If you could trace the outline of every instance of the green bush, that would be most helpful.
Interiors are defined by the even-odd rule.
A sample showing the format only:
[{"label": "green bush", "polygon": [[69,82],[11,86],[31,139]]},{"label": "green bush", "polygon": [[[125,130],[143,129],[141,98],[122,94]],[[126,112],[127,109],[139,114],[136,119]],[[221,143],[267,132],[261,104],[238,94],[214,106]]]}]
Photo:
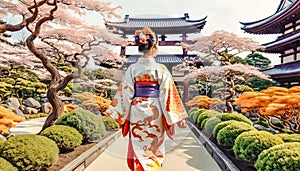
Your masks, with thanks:
[{"label": "green bush", "polygon": [[18,168],[18,170],[26,171],[33,170],[44,170],[49,167],[58,160],[59,150],[55,142],[48,138],[43,136],[30,134],[21,134],[10,138],[2,144],[0,146],[0,157],[2,157],[8,161],[13,165]]},{"label": "green bush", "polygon": [[202,122],[201,121],[200,128],[203,129],[208,119],[209,118],[205,118]]},{"label": "green bush", "polygon": [[252,125],[252,123],[248,118],[241,114],[231,113],[223,113],[215,115],[212,117],[208,118],[204,126],[204,128],[207,132],[212,133],[213,130],[215,126],[219,123],[223,121],[234,120],[244,122],[250,125]]},{"label": "green bush", "polygon": [[208,133],[212,133],[213,130],[216,125],[221,122],[221,117],[218,115],[208,118],[204,126],[204,130],[208,132]]},{"label": "green bush", "polygon": [[247,162],[254,163],[257,159],[259,154],[264,150],[276,145],[284,143],[281,138],[278,137],[269,132],[263,131],[248,131],[240,134],[236,139],[234,143],[233,149],[235,156]]},{"label": "green bush", "polygon": [[109,117],[105,117],[104,119],[103,117],[103,122],[105,123],[106,129],[110,129],[117,130],[121,127],[119,125],[113,118]]},{"label": "green bush", "polygon": [[222,116],[221,120],[224,121],[230,120],[234,120],[244,122],[250,125],[253,125],[252,121],[245,116],[241,114],[235,113],[223,113]]},{"label": "green bush", "polygon": [[4,158],[0,157],[0,171],[17,171],[19,170],[10,163],[6,160]]},{"label": "green bush", "polygon": [[260,153],[257,160],[254,165],[257,171],[299,171],[300,169],[300,143],[296,142],[293,142],[289,143],[285,143],[278,145],[276,145]]},{"label": "green bush", "polygon": [[195,111],[198,111],[200,109],[196,107],[192,107],[189,111],[188,109],[188,115],[190,118],[191,113]]},{"label": "green bush", "polygon": [[61,152],[67,151],[73,149],[81,144],[82,142],[83,137],[82,136],[75,128],[67,126],[61,125],[54,125],[52,126],[47,128],[41,132],[41,135],[51,139],[56,143],[59,148]]},{"label": "green bush", "polygon": [[276,134],[277,136],[281,138],[284,142],[300,142],[300,134],[287,134],[281,133],[283,134]]},{"label": "green bush", "polygon": [[198,127],[199,125],[201,129],[202,128],[204,127],[204,123],[202,126],[202,122],[206,119],[209,118],[218,114],[220,114],[220,112],[212,110],[207,110],[203,112],[198,116],[197,121]]},{"label": "green bush", "polygon": [[229,125],[228,125],[219,131],[217,135],[217,141],[219,145],[223,146],[232,147],[237,136],[241,134],[243,132],[248,131],[255,130],[255,128],[246,123],[242,122],[238,123],[233,123]]},{"label": "green bush", "polygon": [[197,122],[197,119],[199,115],[208,110],[202,109],[198,109],[200,110],[196,110],[192,112],[191,111],[190,118],[195,122]]},{"label": "green bush", "polygon": [[106,128],[103,121],[100,116],[98,116],[87,110],[75,110],[73,111],[65,114],[58,119],[55,124],[58,125],[64,125],[72,127],[76,129],[80,132],[83,137],[83,140],[86,141],[94,140],[104,136],[105,132],[106,132]]},{"label": "green bush", "polygon": [[229,120],[227,121],[223,121],[219,123],[214,127],[213,132],[213,137],[215,137],[216,138],[219,131],[223,128],[233,123],[240,123],[240,121],[233,120]]}]

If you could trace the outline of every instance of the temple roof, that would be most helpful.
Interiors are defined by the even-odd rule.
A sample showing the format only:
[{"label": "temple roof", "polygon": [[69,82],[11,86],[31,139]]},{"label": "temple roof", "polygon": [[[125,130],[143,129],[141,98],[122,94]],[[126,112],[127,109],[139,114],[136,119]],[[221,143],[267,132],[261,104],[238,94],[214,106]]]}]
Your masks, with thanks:
[{"label": "temple roof", "polygon": [[293,48],[296,44],[300,45],[300,31],[292,35],[283,37],[284,38],[279,38],[276,40],[272,42],[264,44],[265,47],[266,45],[266,50],[267,52],[276,53],[280,53],[285,50]]},{"label": "temple roof", "polygon": [[[156,62],[163,64],[175,64],[173,65],[181,64],[184,60],[184,59],[183,55],[176,55],[169,54],[165,55],[157,55],[155,58]],[[141,56],[139,55],[127,55],[127,59],[128,59],[126,63],[129,64],[136,63],[138,59]],[[188,55],[191,56],[197,56],[195,55]]]},{"label": "temple roof", "polygon": [[129,17],[129,15],[126,15],[123,21],[118,22],[106,21],[106,27],[110,29],[115,28],[122,31],[125,34],[134,34],[135,30],[140,29],[141,29],[146,26],[150,27],[156,34],[174,34],[191,33],[200,32],[200,31],[204,26],[206,22],[206,17],[202,19],[198,20],[189,20],[189,16],[186,12],[183,17],[176,18],[166,17],[143,17],[139,18],[135,17]]},{"label": "temple roof", "polygon": [[263,71],[263,73],[269,75],[273,78],[282,78],[294,76],[298,75],[299,77],[300,73],[300,61],[296,61],[292,62],[278,65],[276,65],[274,67]]},{"label": "temple roof", "polygon": [[292,22],[294,20],[296,21],[300,16],[300,1],[298,0],[281,0],[279,6],[274,14],[270,16],[260,20],[252,22],[239,22],[244,25],[241,29],[245,30],[246,32],[251,33],[262,34],[283,33],[283,32],[285,28],[285,24]]}]

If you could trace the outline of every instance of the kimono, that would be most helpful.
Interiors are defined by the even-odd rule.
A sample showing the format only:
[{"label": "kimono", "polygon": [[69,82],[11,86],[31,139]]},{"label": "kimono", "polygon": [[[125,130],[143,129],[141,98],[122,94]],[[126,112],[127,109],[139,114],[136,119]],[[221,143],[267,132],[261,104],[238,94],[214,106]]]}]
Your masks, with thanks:
[{"label": "kimono", "polygon": [[136,63],[129,66],[119,87],[116,94],[113,99],[109,108],[112,112],[111,117],[115,119],[122,127],[123,136],[129,135],[129,140],[127,158],[128,167],[133,171],[160,171],[161,169],[163,160],[165,156],[164,137],[165,132],[171,140],[175,134],[174,129],[174,124],[187,117],[187,114],[170,73],[166,67],[162,64],[156,63],[155,59],[151,57],[147,58],[140,57]]}]

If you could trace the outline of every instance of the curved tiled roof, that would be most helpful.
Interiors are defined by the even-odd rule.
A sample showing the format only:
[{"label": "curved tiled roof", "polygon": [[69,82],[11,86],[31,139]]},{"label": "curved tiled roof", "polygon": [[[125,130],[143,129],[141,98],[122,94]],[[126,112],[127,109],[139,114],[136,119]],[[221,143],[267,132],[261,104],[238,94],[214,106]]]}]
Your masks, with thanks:
[{"label": "curved tiled roof", "polygon": [[278,53],[282,52],[281,48],[278,47],[284,47],[286,49],[292,48],[291,47],[286,45],[290,45],[289,44],[293,46],[293,44],[298,44],[299,46],[300,38],[300,32],[299,32],[297,33],[296,33],[290,36],[286,37],[282,39],[276,40],[272,42],[265,44],[263,44],[267,47],[267,51],[269,52]]},{"label": "curved tiled roof", "polygon": [[202,29],[206,22],[206,17],[202,19],[198,20],[189,20],[189,16],[186,13],[184,17],[174,18],[145,18],[147,17],[141,18],[136,18],[130,17],[127,15],[125,16],[124,21],[118,22],[105,21],[107,22],[105,23],[108,28],[116,28],[122,31],[123,33],[128,34],[134,34],[135,30],[140,29],[146,26],[150,27],[156,34],[174,34],[191,33],[198,32]]},{"label": "curved tiled roof", "polygon": [[264,34],[281,33],[285,30],[283,22],[284,23],[292,22],[293,18],[299,19],[300,15],[300,1],[298,0],[281,0],[279,6],[274,14],[270,16],[260,20],[252,22],[239,22],[244,25],[240,28],[242,29],[249,33]]}]

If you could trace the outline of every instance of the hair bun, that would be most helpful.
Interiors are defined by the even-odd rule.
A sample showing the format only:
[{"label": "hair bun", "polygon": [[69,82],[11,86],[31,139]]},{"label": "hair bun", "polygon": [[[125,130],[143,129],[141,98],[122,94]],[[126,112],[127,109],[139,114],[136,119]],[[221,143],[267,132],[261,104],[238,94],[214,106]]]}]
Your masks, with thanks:
[{"label": "hair bun", "polygon": [[139,45],[139,51],[143,51],[150,50],[151,47],[157,44],[156,38],[154,33],[150,28],[146,27],[142,30],[137,30],[135,33],[135,37],[134,35],[135,41],[135,43],[138,47]]}]

